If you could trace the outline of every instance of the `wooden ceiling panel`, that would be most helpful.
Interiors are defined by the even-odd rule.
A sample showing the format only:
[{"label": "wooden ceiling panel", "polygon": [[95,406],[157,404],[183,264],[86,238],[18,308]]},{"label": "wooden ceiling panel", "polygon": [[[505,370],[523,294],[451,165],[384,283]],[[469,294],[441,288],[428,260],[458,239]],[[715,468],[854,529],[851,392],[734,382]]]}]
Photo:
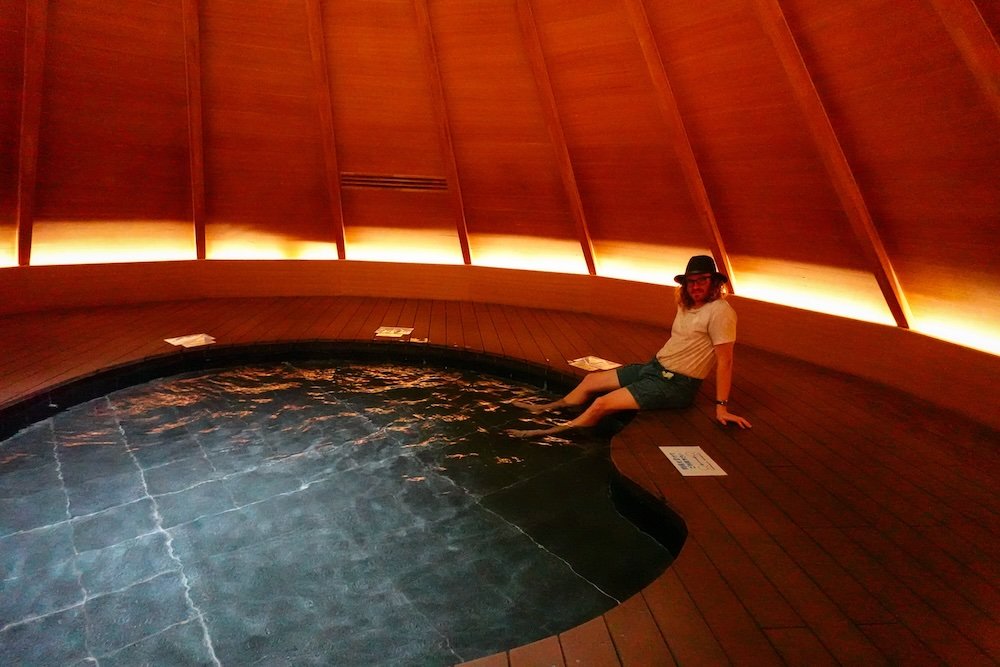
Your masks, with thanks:
[{"label": "wooden ceiling panel", "polygon": [[20,140],[25,32],[25,6],[23,2],[0,3],[0,266],[17,264],[16,240],[15,236],[18,188],[18,161]]},{"label": "wooden ceiling panel", "polygon": [[701,3],[650,3],[649,16],[683,117],[727,248],[734,257],[775,257],[786,261],[860,270],[867,268],[833,187],[780,62],[749,0],[711,0]]},{"label": "wooden ceiling panel", "polygon": [[276,0],[255,2],[250,12],[245,3],[231,0],[213,0],[203,3],[200,18],[204,120],[206,208],[209,256],[233,255],[232,244],[252,242],[254,233],[262,234],[258,243],[268,244],[276,234],[300,242],[331,243],[335,240],[321,137],[317,89],[309,43],[307,16],[303,2]]},{"label": "wooden ceiling panel", "polygon": [[994,330],[999,326],[1000,298],[991,286],[1000,276],[995,250],[1000,227],[1000,120],[938,14],[923,2],[895,0],[828,3],[817,0],[787,0],[786,11],[859,184],[910,301],[917,329],[932,332],[938,321],[952,321],[952,326]]},{"label": "wooden ceiling panel", "polygon": [[599,0],[532,0],[531,4],[589,228],[594,243],[616,240],[707,249],[712,246],[696,211],[677,157],[676,148],[668,143],[669,132],[659,107],[643,55],[624,5]]},{"label": "wooden ceiling panel", "polygon": [[40,130],[35,216],[38,221],[88,220],[109,221],[189,220],[190,216],[188,136],[182,17],[178,6],[146,2],[113,8],[98,0],[60,0],[49,7],[44,76],[44,92]]},{"label": "wooden ceiling panel", "polygon": [[511,0],[451,0],[431,4],[431,15],[439,61],[470,233],[523,235],[548,238],[573,239],[578,237],[559,175],[559,169],[516,13]]},{"label": "wooden ceiling panel", "polygon": [[975,0],[974,5],[978,10],[982,18],[991,32],[995,41],[1000,42],[1000,3],[995,0]]},{"label": "wooden ceiling panel", "polygon": [[333,103],[334,129],[340,170],[346,172],[444,177],[445,173],[438,121],[435,115],[432,82],[424,55],[424,48],[412,0],[371,0],[364,2],[326,2],[322,7]]}]

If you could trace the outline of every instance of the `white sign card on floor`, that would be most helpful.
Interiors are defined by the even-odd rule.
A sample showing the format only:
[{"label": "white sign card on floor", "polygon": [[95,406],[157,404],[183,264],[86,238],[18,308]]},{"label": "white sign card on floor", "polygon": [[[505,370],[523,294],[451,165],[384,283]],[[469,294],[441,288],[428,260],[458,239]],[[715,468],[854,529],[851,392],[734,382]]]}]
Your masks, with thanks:
[{"label": "white sign card on floor", "polygon": [[375,332],[375,337],[390,338],[401,338],[410,335],[414,329],[409,327],[379,327]]},{"label": "white sign card on floor", "polygon": [[726,472],[699,446],[663,446],[659,448],[683,476],[727,476]]},{"label": "white sign card on floor", "polygon": [[215,343],[217,339],[207,334],[202,333],[200,334],[195,334],[178,337],[164,339],[164,341],[172,345],[178,346],[182,346],[187,348],[201,346]]},{"label": "white sign card on floor", "polygon": [[568,361],[569,365],[588,371],[605,370],[613,369],[621,366],[621,364],[595,356],[586,356],[580,358]]}]

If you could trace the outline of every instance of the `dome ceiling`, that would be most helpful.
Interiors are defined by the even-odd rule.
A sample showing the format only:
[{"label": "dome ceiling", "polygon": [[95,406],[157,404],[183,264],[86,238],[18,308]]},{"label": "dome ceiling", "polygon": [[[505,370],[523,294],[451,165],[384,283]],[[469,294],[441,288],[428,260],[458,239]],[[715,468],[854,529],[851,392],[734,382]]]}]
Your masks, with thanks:
[{"label": "dome ceiling", "polygon": [[17,0],[0,4],[0,265],[213,259],[333,259],[439,263],[526,268],[667,283],[691,253],[711,252],[730,272],[739,295],[912,329],[1000,354],[1000,300],[993,286],[1000,273],[994,249],[1000,235],[1000,10],[988,0],[447,0],[214,0],[132,1],[111,7],[101,0]]}]

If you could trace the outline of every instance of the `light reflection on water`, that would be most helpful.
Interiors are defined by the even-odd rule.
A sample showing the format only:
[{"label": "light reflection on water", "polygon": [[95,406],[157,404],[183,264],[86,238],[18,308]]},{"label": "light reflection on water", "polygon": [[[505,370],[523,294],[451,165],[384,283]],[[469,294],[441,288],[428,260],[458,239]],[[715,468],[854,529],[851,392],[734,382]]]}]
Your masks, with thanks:
[{"label": "light reflection on water", "polygon": [[534,388],[468,372],[396,365],[372,366],[316,363],[254,366],[168,378],[115,393],[56,415],[0,444],[0,641],[7,655],[56,665],[97,657],[102,664],[169,663],[422,664],[453,664],[555,634],[596,616],[641,588],[666,567],[671,555],[618,516],[606,490],[606,442],[586,432],[535,442],[508,438],[502,431],[532,418],[508,404],[537,392]]}]

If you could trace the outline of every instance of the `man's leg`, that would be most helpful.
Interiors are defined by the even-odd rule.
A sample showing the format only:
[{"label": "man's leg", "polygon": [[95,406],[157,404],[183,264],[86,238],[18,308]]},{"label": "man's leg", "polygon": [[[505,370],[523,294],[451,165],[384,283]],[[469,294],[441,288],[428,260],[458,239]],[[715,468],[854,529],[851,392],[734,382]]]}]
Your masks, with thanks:
[{"label": "man's leg", "polygon": [[612,413],[625,410],[638,410],[639,406],[629,390],[625,388],[620,388],[599,397],[582,413],[572,420],[549,428],[529,430],[509,429],[505,432],[514,437],[531,437],[554,434],[578,427],[590,427],[595,425],[605,416]]},{"label": "man's leg", "polygon": [[583,405],[595,394],[609,392],[620,387],[616,370],[609,370],[590,373],[570,392],[562,398],[549,403],[535,404],[522,401],[513,401],[511,404],[519,408],[525,409],[534,414],[538,414],[552,410]]}]

